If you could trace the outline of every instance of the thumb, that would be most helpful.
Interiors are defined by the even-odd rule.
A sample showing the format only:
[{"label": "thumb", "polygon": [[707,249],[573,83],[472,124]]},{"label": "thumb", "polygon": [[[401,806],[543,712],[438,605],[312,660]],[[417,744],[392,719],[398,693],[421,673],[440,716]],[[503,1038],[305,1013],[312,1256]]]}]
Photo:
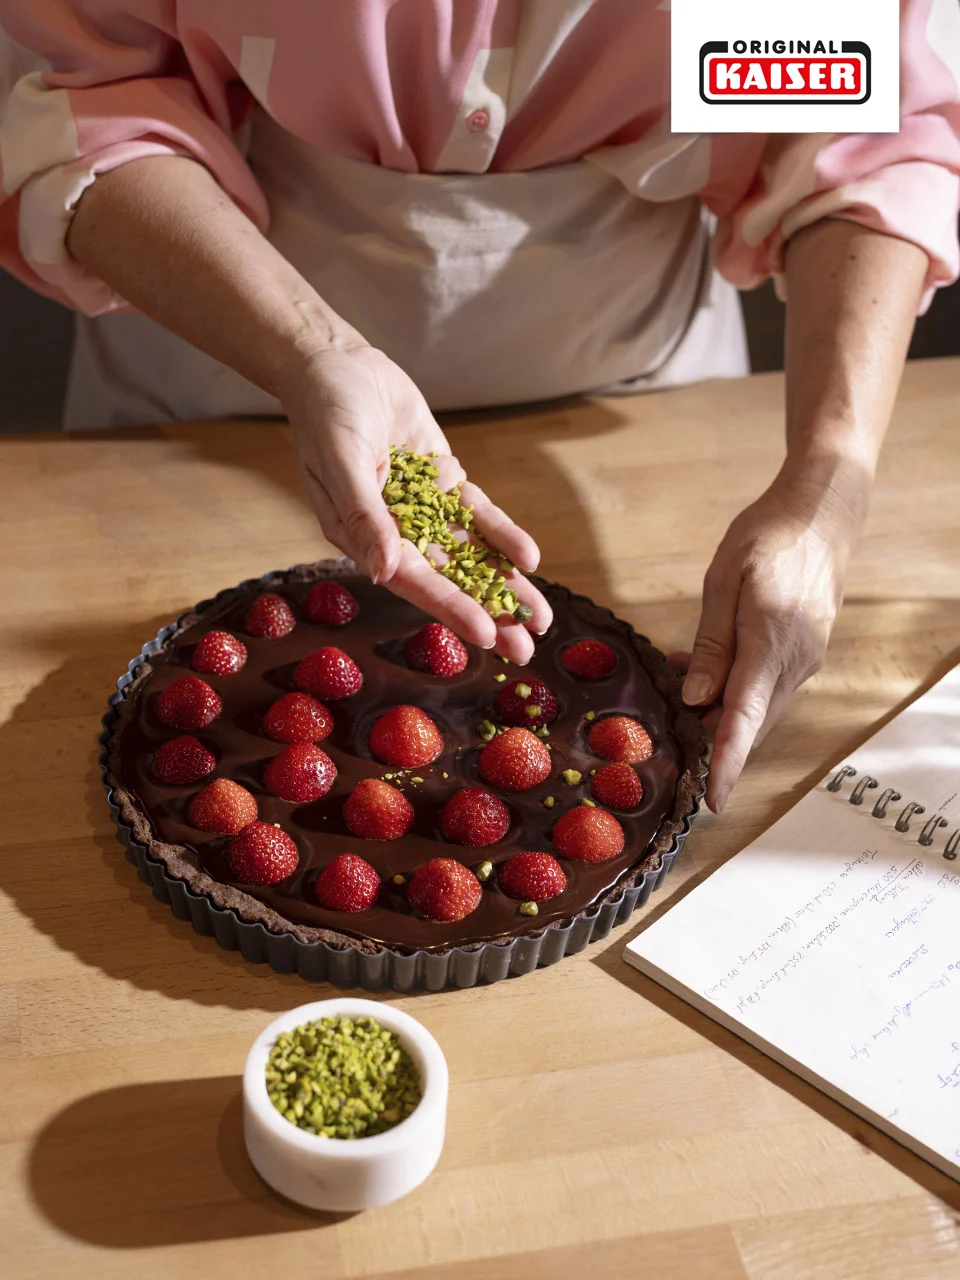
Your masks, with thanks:
[{"label": "thumb", "polygon": [[708,705],[719,698],[734,660],[735,652],[735,624],[740,582],[725,579],[711,566],[705,577],[700,621],[682,691],[684,702],[690,706]]}]

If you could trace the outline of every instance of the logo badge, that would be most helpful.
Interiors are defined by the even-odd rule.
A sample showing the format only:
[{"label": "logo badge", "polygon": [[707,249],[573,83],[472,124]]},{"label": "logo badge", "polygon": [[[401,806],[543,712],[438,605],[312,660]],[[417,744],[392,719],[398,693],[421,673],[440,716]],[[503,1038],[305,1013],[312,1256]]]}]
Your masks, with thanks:
[{"label": "logo badge", "polygon": [[838,48],[834,41],[739,40],[732,49],[729,41],[716,41],[703,44],[700,51],[700,96],[705,103],[837,103],[860,104],[868,101],[871,91],[871,50],[863,41],[841,41]]},{"label": "logo badge", "polygon": [[675,134],[750,133],[762,134],[897,133],[900,126],[900,0],[795,0],[772,5],[769,0],[670,0],[671,40],[671,129]]}]

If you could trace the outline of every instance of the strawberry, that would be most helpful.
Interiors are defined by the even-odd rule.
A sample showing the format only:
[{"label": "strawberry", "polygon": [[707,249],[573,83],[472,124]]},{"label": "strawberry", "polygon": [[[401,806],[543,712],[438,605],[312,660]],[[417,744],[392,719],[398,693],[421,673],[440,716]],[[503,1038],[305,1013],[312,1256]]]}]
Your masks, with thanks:
[{"label": "strawberry", "polygon": [[294,673],[294,682],[299,690],[325,700],[341,699],[355,695],[362,687],[363,677],[359,667],[344,651],[336,647],[331,646],[321,648],[303,659],[296,667]]},{"label": "strawberry", "polygon": [[197,829],[224,834],[236,835],[245,827],[257,820],[257,804],[250,792],[231,780],[219,778],[209,784],[193,798],[189,810],[189,821]]},{"label": "strawberry", "polygon": [[263,723],[264,732],[273,739],[287,743],[323,741],[332,731],[334,720],[328,708],[307,693],[292,692],[283,696],[273,703],[264,716]]},{"label": "strawberry", "polygon": [[590,862],[599,862],[618,856],[624,848],[624,832],[618,820],[610,813],[602,809],[581,805],[566,812],[554,825],[552,839],[555,847],[562,855],[579,861]]},{"label": "strawberry", "polygon": [[553,898],[563,892],[567,885],[566,877],[560,865],[553,856],[545,852],[520,852],[512,857],[499,869],[499,883],[504,892],[515,899],[539,902]]},{"label": "strawberry", "polygon": [[379,718],[371,729],[369,743],[371,751],[376,757],[390,765],[404,768],[426,766],[436,760],[443,750],[443,738],[434,721],[418,707],[401,705],[391,709]]},{"label": "strawberry", "polygon": [[638,720],[627,716],[617,715],[598,720],[589,731],[589,744],[594,753],[612,761],[628,763],[646,761],[653,753],[653,743],[647,731]]},{"label": "strawberry", "polygon": [[303,616],[311,623],[333,626],[344,626],[353,620],[359,613],[359,606],[353,594],[341,583],[331,580],[325,580],[318,583],[310,590],[303,604]]},{"label": "strawberry", "polygon": [[611,676],[617,665],[617,657],[613,649],[603,642],[591,638],[573,643],[565,650],[562,656],[563,665],[571,674],[585,679],[598,680]]},{"label": "strawberry", "polygon": [[481,775],[491,784],[513,792],[527,790],[545,781],[551,771],[551,755],[544,743],[529,730],[515,726],[496,736],[480,753],[479,768]]},{"label": "strawberry", "polygon": [[426,625],[406,642],[404,649],[404,658],[411,669],[442,677],[451,677],[461,673],[467,665],[468,655],[464,644],[454,632],[441,624],[434,622]]},{"label": "strawberry", "polygon": [[640,778],[630,764],[624,762],[610,763],[599,770],[592,782],[592,793],[594,798],[601,803],[615,809],[624,810],[635,808],[643,797],[643,788]]},{"label": "strawberry", "polygon": [[195,648],[190,664],[197,672],[225,675],[235,674],[242,669],[247,659],[247,651],[245,645],[230,633],[214,630],[204,635]]},{"label": "strawberry", "polygon": [[318,800],[329,792],[337,776],[336,765],[323,750],[309,742],[297,742],[286,747],[273,758],[265,771],[264,780],[267,787],[273,794],[286,801],[302,803]]},{"label": "strawberry", "polygon": [[273,639],[281,638],[293,630],[296,623],[295,617],[287,601],[275,593],[265,593],[254,600],[247,614],[245,624],[249,633],[257,637]]},{"label": "strawberry", "polygon": [[557,701],[553,693],[545,683],[537,678],[531,677],[527,679],[517,679],[508,684],[497,694],[493,705],[496,719],[505,725],[535,728],[549,724],[556,720],[558,713]]},{"label": "strawberry", "polygon": [[254,885],[274,884],[290,876],[297,868],[299,861],[297,847],[293,839],[277,825],[255,820],[242,829],[227,847],[227,858],[235,877],[242,882]]},{"label": "strawberry", "polygon": [[213,771],[216,764],[215,756],[194,737],[186,735],[164,742],[155,753],[153,759],[153,771],[159,780],[169,785],[183,785],[194,782]]},{"label": "strawberry", "polygon": [[353,834],[361,838],[377,840],[393,840],[405,835],[414,821],[414,810],[408,799],[396,788],[379,779],[367,778],[358,782],[344,804],[343,815],[346,825]]},{"label": "strawberry", "polygon": [[173,680],[157,698],[155,706],[157,717],[163,723],[174,728],[195,730],[205,727],[215,720],[222,710],[222,700],[209,684],[195,676],[185,676]]},{"label": "strawberry", "polygon": [[464,845],[479,847],[496,843],[507,833],[510,825],[510,813],[503,801],[481,788],[469,787],[456,792],[447,802],[440,815],[440,825],[445,839]]},{"label": "strawberry", "polygon": [[410,902],[420,915],[437,921],[450,922],[462,920],[476,909],[482,897],[482,888],[474,873],[463,864],[449,858],[437,858],[419,867],[414,873],[409,883],[408,896]]},{"label": "strawberry", "polygon": [[347,912],[361,911],[373,907],[379,893],[380,881],[376,871],[367,861],[357,855],[341,854],[325,867],[318,877],[315,886],[316,896],[321,906],[329,910]]}]

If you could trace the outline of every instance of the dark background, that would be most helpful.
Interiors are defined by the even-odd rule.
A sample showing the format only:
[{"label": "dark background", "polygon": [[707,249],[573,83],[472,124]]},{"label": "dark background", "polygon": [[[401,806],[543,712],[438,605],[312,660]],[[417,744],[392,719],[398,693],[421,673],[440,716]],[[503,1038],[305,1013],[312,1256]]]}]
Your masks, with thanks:
[{"label": "dark background", "polygon": [[[72,333],[71,315],[64,309],[39,297],[0,270],[0,432],[49,429],[58,427]],[[774,294],[772,282],[759,289],[742,295],[753,370],[759,372],[783,368],[783,307]],[[914,358],[960,354],[960,284],[939,291],[929,312],[918,320],[910,354]]]}]

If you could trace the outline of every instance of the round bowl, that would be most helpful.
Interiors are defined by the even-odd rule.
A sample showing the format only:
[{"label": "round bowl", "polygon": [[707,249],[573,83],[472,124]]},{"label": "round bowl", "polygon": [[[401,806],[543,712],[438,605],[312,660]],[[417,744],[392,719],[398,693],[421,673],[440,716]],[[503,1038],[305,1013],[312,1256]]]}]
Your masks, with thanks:
[{"label": "round bowl", "polygon": [[[247,1057],[243,1079],[245,1145],[253,1166],[268,1185],[286,1198],[313,1210],[352,1212],[386,1204],[412,1191],[430,1175],[439,1158],[444,1140],[449,1080],[446,1060],[436,1040],[419,1022],[399,1009],[373,1001],[345,997],[304,1004],[278,1017],[258,1036]],[[396,1034],[421,1074],[422,1099],[412,1114],[387,1132],[351,1140],[319,1137],[306,1132],[284,1118],[269,1101],[265,1073],[269,1053],[279,1034],[311,1021],[331,1016],[369,1017]]]}]

